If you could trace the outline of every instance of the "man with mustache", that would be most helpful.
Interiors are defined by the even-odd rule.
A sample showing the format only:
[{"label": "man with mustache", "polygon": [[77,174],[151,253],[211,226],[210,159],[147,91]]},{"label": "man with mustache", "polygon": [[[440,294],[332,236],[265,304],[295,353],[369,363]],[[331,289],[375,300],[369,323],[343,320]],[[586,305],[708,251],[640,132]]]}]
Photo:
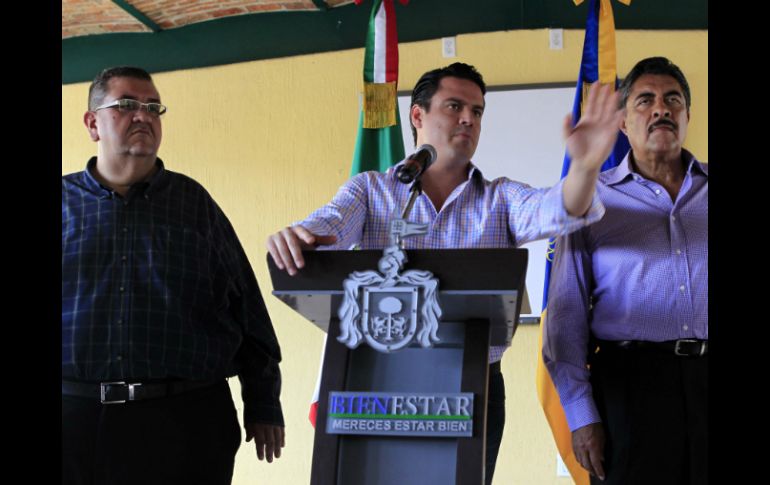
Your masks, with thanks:
[{"label": "man with mustache", "polygon": [[[409,221],[430,224],[427,235],[405,239],[405,248],[487,248],[516,247],[528,242],[574,231],[600,219],[604,210],[595,194],[595,186],[600,166],[610,153],[616,139],[620,113],[617,107],[617,95],[607,86],[594,86],[587,97],[585,114],[573,129],[569,119],[564,121],[568,149],[574,160],[567,177],[551,189],[537,189],[503,177],[488,182],[471,160],[480,137],[486,88],[482,77],[474,67],[463,63],[454,64],[427,72],[418,81],[412,93],[410,120],[416,145],[430,144],[436,149],[437,159],[421,176],[423,192],[417,199],[409,216]],[[410,186],[397,181],[396,174],[403,161],[383,173],[368,172],[357,175],[344,184],[330,203],[314,212],[304,220],[269,237],[267,247],[277,266],[293,275],[305,264],[301,250],[324,246],[328,249],[346,249],[358,244],[362,249],[381,249],[388,246],[388,224],[395,214],[400,214],[407,201]],[[491,483],[505,421],[505,390],[499,364],[505,347],[491,347],[489,361],[490,365],[486,461],[486,483]]]},{"label": "man with mustache", "polygon": [[84,122],[92,140],[98,143],[98,155],[90,159],[84,171],[62,176],[62,476],[64,484],[91,485],[149,484],[166,485],[197,483],[230,484],[241,433],[227,378],[238,374],[241,383],[246,441],[254,440],[259,460],[280,457],[284,441],[284,424],[280,400],[280,348],[253,271],[229,220],[204,188],[189,177],[167,170],[157,154],[161,140],[161,116],[167,111],[148,72],[134,67],[118,67],[103,70],[92,82]]},{"label": "man with mustache", "polygon": [[598,223],[557,240],[549,292],[549,304],[543,339],[543,357],[560,396],[572,434],[573,450],[578,461],[591,473],[592,484],[707,484],[708,418],[707,396],[708,364],[708,167],[682,147],[686,135],[691,99],[689,86],[680,69],[666,58],[656,57],[641,60],[626,77],[620,89],[625,113],[621,126],[632,148],[619,167],[601,173],[597,190],[607,212]]}]

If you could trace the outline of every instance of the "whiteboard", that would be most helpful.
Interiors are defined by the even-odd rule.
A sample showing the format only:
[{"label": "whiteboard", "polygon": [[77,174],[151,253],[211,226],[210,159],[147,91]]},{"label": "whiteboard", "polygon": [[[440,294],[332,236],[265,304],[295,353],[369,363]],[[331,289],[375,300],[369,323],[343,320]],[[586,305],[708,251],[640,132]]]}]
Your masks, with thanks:
[{"label": "whiteboard", "polygon": [[[565,146],[562,136],[562,125],[565,116],[571,111],[575,92],[575,83],[560,83],[556,84],[496,87],[488,88],[480,138],[473,162],[488,180],[503,176],[537,187],[550,187],[559,181],[562,168]],[[537,315],[541,314],[547,241],[543,240],[521,246],[529,250],[529,259],[526,283],[531,313],[525,313],[526,303],[522,308],[522,315]],[[409,120],[410,93],[398,96],[400,114],[406,155],[415,151]]]}]

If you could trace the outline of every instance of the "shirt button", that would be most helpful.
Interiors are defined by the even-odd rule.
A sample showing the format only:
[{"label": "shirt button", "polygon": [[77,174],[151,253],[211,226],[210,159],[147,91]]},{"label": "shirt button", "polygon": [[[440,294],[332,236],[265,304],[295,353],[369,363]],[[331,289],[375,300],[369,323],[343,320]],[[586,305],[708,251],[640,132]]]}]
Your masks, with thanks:
[{"label": "shirt button", "polygon": [[661,192],[661,190],[660,189],[656,189],[655,192],[655,193],[659,195]]},{"label": "shirt button", "polygon": [[124,291],[124,287],[122,285],[120,288],[119,286],[119,291],[122,292]]},{"label": "shirt button", "polygon": [[681,285],[679,288],[681,292],[684,292],[685,290],[685,285]]},{"label": "shirt button", "polygon": [[121,257],[121,261],[125,261],[123,262],[127,261],[127,257],[128,256],[124,255]]},{"label": "shirt button", "polygon": [[123,323],[123,319],[121,318],[122,319],[118,319],[116,323],[119,325]]},{"label": "shirt button", "polygon": [[684,330],[688,330],[689,327],[686,325],[684,325],[683,328]]},{"label": "shirt button", "polygon": [[671,220],[674,221],[676,221],[676,217],[675,216],[671,216]]},{"label": "shirt button", "polygon": [[127,227],[123,227],[122,230],[124,233],[128,232],[128,228]]},{"label": "shirt button", "polygon": [[679,249],[677,249],[676,252],[677,255],[680,255],[681,254],[681,250]]},{"label": "shirt button", "polygon": [[123,357],[122,355],[117,355],[116,358],[117,361],[122,361]]}]

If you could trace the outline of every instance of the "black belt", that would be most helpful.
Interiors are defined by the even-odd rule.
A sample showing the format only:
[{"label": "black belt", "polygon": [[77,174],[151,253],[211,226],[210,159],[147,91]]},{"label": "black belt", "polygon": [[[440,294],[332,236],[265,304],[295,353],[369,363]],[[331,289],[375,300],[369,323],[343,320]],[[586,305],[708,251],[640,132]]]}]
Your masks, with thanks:
[{"label": "black belt", "polygon": [[98,400],[103,404],[114,404],[140,400],[161,398],[181,394],[196,389],[213,386],[222,382],[222,380],[210,381],[195,381],[185,380],[158,382],[129,382],[125,381],[94,383],[62,380],[62,395],[84,397]]},{"label": "black belt", "polygon": [[490,374],[495,373],[500,373],[501,371],[501,361],[499,361],[489,364],[489,370]]},{"label": "black belt", "polygon": [[611,349],[634,350],[655,352],[687,357],[698,357],[708,354],[708,340],[686,339],[657,342],[651,341],[637,341],[633,340],[613,341],[598,340],[597,342],[600,348]]}]

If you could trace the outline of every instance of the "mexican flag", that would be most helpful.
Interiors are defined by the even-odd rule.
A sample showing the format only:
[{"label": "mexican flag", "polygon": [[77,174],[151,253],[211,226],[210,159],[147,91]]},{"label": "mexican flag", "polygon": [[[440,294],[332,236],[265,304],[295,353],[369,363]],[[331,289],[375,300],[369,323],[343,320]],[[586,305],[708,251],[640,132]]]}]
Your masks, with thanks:
[{"label": "mexican flag", "polygon": [[[363,78],[364,82],[362,110],[359,118],[358,133],[351,168],[351,176],[366,171],[384,171],[405,158],[404,147],[397,100],[398,62],[398,49],[396,20],[393,0],[375,0],[370,15],[365,49]],[[322,373],[321,373],[326,343],[325,339],[322,351],[318,377],[309,413],[310,422],[315,426],[318,406]],[[401,0],[401,4],[406,4],[409,0]],[[356,5],[360,4],[363,0],[356,0]]]}]

